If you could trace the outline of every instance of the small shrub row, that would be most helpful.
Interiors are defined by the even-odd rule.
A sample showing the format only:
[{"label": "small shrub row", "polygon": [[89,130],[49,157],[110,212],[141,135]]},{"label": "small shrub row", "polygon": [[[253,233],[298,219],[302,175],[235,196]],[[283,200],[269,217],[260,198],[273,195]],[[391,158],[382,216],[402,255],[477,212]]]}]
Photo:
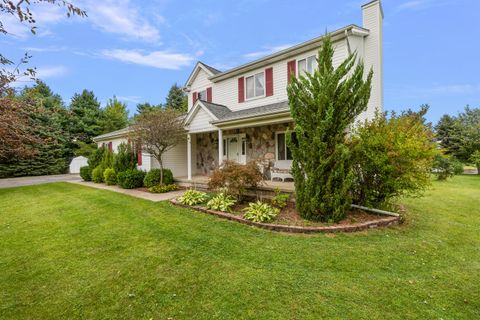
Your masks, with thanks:
[{"label": "small shrub row", "polygon": [[146,175],[144,179],[143,183],[145,187],[149,188],[160,185],[161,184],[165,185],[169,185],[173,184],[173,175],[172,171],[168,169],[164,169],[163,172],[163,183],[161,183],[160,178],[162,169],[151,169]]}]

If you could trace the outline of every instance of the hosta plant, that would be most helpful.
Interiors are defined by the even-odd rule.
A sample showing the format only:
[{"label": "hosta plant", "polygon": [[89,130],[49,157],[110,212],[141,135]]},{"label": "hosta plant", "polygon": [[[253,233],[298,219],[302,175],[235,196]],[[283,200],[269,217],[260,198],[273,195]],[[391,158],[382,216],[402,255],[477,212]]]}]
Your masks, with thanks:
[{"label": "hosta plant", "polygon": [[249,206],[244,209],[245,213],[244,218],[256,222],[269,222],[279,214],[280,210],[269,205],[269,204],[259,201],[255,202],[249,203]]},{"label": "hosta plant", "polygon": [[232,207],[235,205],[236,201],[232,196],[227,195],[224,193],[219,193],[214,197],[210,200],[209,200],[207,204],[207,208],[214,210],[226,212],[230,212],[232,211]]},{"label": "hosta plant", "polygon": [[182,196],[178,198],[178,201],[182,204],[191,206],[194,205],[200,204],[205,202],[208,198],[206,193],[191,189],[188,189]]}]

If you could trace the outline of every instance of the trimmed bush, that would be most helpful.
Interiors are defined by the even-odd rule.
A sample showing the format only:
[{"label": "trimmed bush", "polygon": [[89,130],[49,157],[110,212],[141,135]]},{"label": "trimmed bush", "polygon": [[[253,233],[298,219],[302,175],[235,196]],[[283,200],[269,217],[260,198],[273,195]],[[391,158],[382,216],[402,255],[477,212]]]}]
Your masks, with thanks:
[{"label": "trimmed bush", "polygon": [[256,222],[269,222],[279,214],[280,210],[260,201],[249,203],[248,207],[244,209],[245,213],[244,218]]},{"label": "trimmed bush", "polygon": [[106,168],[104,172],[104,180],[107,185],[115,185],[117,181],[117,175],[114,169],[112,168]]},{"label": "trimmed bush", "polygon": [[90,167],[91,166],[82,166],[80,169],[80,174],[81,178],[85,181],[91,181],[92,179],[92,171]]},{"label": "trimmed bush", "polygon": [[138,188],[143,186],[143,181],[145,174],[145,172],[137,169],[131,169],[126,171],[118,173],[117,176],[117,182],[119,186],[125,189],[129,189]]},{"label": "trimmed bush", "polygon": [[263,180],[262,174],[254,161],[249,162],[245,165],[239,164],[233,161],[224,161],[224,162],[221,168],[215,170],[211,176],[209,183],[209,188],[213,190],[221,190],[228,194],[236,197],[240,201],[247,190],[248,189],[256,189]]},{"label": "trimmed bush", "polygon": [[[145,187],[150,188],[155,186],[160,185],[160,179],[161,169],[151,169],[146,175],[143,182]],[[163,172],[163,184],[165,185],[169,185],[173,184],[173,175],[170,169],[164,169]]]},{"label": "trimmed bush", "polygon": [[149,192],[154,193],[164,193],[172,191],[178,190],[178,186],[175,184],[171,184],[167,185],[158,185],[148,188]]},{"label": "trimmed bush", "polygon": [[103,177],[104,169],[101,165],[98,165],[92,172],[92,181],[96,183],[102,183],[104,180],[104,175]]}]

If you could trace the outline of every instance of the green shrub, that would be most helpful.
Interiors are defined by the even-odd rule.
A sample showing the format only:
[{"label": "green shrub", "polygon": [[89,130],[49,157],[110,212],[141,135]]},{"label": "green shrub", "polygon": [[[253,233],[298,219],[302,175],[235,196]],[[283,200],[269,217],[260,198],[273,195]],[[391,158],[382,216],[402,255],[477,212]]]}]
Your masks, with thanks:
[{"label": "green shrub", "polygon": [[249,162],[245,165],[239,164],[233,161],[224,161],[221,168],[216,169],[212,174],[208,185],[211,190],[221,190],[230,195],[234,196],[240,201],[247,190],[248,189],[256,189],[263,180],[262,174],[254,161]]},{"label": "green shrub", "polygon": [[107,149],[105,149],[102,159],[101,164],[103,167],[104,168],[112,168],[114,162],[115,156],[113,152]]},{"label": "green shrub", "polygon": [[459,175],[464,173],[464,164],[460,161],[454,158],[453,158],[452,162],[453,170],[455,175]]},{"label": "green shrub", "polygon": [[[144,186],[148,188],[158,185],[160,185],[160,179],[161,169],[151,169],[146,175],[144,179]],[[173,184],[173,175],[170,169],[164,169],[163,172],[163,184],[168,185]]]},{"label": "green shrub", "polygon": [[91,168],[95,168],[101,164],[103,157],[105,153],[106,149],[105,147],[100,147],[94,151],[88,159],[88,164],[90,167]]},{"label": "green shrub", "polygon": [[226,212],[230,212],[232,211],[232,207],[236,204],[236,200],[231,196],[224,193],[219,193],[207,202],[207,208],[214,210]]},{"label": "green shrub", "polygon": [[275,191],[275,196],[273,197],[271,201],[273,205],[281,209],[285,208],[287,204],[289,198],[289,194],[285,193],[281,193],[280,189],[279,188],[275,188],[274,193]]},{"label": "green shrub", "polygon": [[117,172],[122,172],[131,169],[135,169],[136,167],[137,160],[135,152],[133,150],[131,145],[126,143],[121,143],[118,148],[118,152],[114,159],[113,165],[113,169]]},{"label": "green shrub", "polygon": [[437,154],[434,159],[433,168],[432,172],[436,175],[438,180],[445,180],[450,177],[454,175],[454,168],[452,160],[450,157],[442,154]]},{"label": "green shrub", "polygon": [[424,124],[423,117],[428,108],[423,107],[420,112],[406,112],[399,115],[393,114],[387,118],[385,114],[377,114],[375,118],[358,127],[353,134],[351,147],[355,174],[352,189],[353,200],[355,204],[373,207],[382,207],[403,196],[419,196],[431,183],[430,177],[434,158],[438,151],[433,140],[433,134],[430,128]]},{"label": "green shrub", "polygon": [[170,184],[168,185],[156,185],[152,187],[148,188],[149,192],[156,193],[164,193],[172,191],[178,190],[178,186],[175,184]]},{"label": "green shrub", "polygon": [[85,181],[91,181],[92,179],[92,171],[90,167],[91,166],[82,166],[80,169],[80,174],[81,178]]},{"label": "green shrub", "polygon": [[101,183],[104,181],[104,177],[103,172],[104,174],[104,168],[100,165],[99,164],[92,172],[92,181],[96,183]]},{"label": "green shrub", "polygon": [[137,169],[129,169],[129,170],[122,172],[118,173],[117,176],[117,184],[121,187],[125,189],[129,189],[138,188],[143,186],[143,181],[145,174],[145,172]]},{"label": "green shrub", "polygon": [[112,168],[108,168],[104,170],[104,182],[108,185],[115,185],[117,182],[117,175],[114,169]]},{"label": "green shrub", "polygon": [[249,206],[244,209],[245,213],[244,218],[256,222],[269,222],[275,218],[279,214],[280,210],[271,206],[266,203],[259,201],[255,202],[249,203]]},{"label": "green shrub", "polygon": [[182,196],[178,198],[178,201],[182,204],[187,205],[191,205],[189,206],[200,204],[205,202],[208,198],[206,193],[191,189],[188,189]]}]

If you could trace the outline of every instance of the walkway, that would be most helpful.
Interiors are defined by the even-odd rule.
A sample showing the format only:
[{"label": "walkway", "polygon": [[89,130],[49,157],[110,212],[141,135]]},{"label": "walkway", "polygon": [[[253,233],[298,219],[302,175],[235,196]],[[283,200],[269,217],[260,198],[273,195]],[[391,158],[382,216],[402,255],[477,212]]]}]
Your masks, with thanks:
[{"label": "walkway", "polygon": [[76,174],[63,174],[61,175],[35,176],[25,177],[10,178],[0,179],[0,188],[7,188],[25,186],[42,184],[49,183],[57,182],[74,181],[81,181],[80,175]]},{"label": "walkway", "polygon": [[87,182],[79,180],[80,181],[68,181],[75,184],[91,187],[99,189],[107,190],[128,195],[150,201],[156,202],[168,200],[181,196],[186,190],[181,190],[172,192],[164,193],[149,193],[149,192],[132,189],[123,189],[117,186],[108,186],[104,184],[100,184],[91,182]]}]

